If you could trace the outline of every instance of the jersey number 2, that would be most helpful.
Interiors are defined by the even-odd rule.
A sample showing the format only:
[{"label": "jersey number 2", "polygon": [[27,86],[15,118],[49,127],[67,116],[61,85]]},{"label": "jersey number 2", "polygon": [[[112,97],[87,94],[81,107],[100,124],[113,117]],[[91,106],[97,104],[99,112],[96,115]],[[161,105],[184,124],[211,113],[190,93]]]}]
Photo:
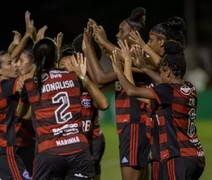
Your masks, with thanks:
[{"label": "jersey number 2", "polygon": [[64,113],[70,106],[69,96],[68,96],[67,92],[59,92],[61,93],[57,93],[52,99],[52,103],[54,104],[62,102],[62,103],[55,111],[55,117],[58,124],[63,124],[70,120],[71,118],[72,120],[72,113],[70,112],[68,112],[64,114]]}]

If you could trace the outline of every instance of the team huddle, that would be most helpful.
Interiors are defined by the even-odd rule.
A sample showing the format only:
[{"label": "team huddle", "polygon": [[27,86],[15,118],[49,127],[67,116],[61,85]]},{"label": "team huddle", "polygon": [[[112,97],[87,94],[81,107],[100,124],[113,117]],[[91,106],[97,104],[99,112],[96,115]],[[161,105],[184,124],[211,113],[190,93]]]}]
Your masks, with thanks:
[{"label": "team huddle", "polygon": [[[145,29],[146,11],[143,7],[139,7],[132,11],[131,15],[120,23],[117,38],[118,47],[108,41],[104,28],[90,18],[83,33],[76,37],[70,45],[62,45],[63,34],[59,33],[55,39],[45,37],[46,25],[37,32],[29,12],[25,13],[26,32],[22,38],[18,32],[14,30],[14,38],[7,51],[0,51],[0,164],[0,180],[25,180],[29,179],[38,180],[80,180],[87,179],[100,180],[101,170],[101,161],[105,148],[105,138],[99,124],[98,110],[107,110],[110,104],[100,89],[115,82],[116,99],[115,97],[116,111],[117,132],[119,139],[119,147],[121,174],[123,180],[148,180],[148,163],[151,163],[151,180],[198,180],[204,171],[205,161],[203,149],[197,135],[195,126],[197,103],[197,95],[196,90],[192,83],[184,81],[184,76],[186,72],[185,48],[185,39],[183,33],[185,26],[183,19],[179,17],[173,17],[164,22],[157,24],[150,30],[148,43],[143,42],[142,35]],[[99,61],[104,53],[112,62],[113,70],[106,72]],[[29,48],[29,40],[33,41],[33,46]]]}]

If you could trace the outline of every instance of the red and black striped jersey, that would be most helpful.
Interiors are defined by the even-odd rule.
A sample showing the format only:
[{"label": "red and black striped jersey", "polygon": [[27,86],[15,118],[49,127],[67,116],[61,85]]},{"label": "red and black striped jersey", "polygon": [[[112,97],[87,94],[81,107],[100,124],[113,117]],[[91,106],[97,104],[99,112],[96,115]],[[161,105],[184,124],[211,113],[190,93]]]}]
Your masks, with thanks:
[{"label": "red and black striped jersey", "polygon": [[187,82],[183,85],[179,84],[161,84],[153,88],[150,88],[155,96],[156,100],[151,100],[151,104],[157,103],[156,107],[153,107],[153,105],[150,105],[155,112],[156,116],[156,120],[158,123],[159,138],[160,150],[160,160],[165,163],[168,159],[176,157],[183,157],[188,158],[193,161],[199,166],[204,167],[205,165],[205,159],[203,149],[196,133],[196,128],[195,124],[196,118],[197,100],[197,96],[195,88],[191,83]]},{"label": "red and black striped jersey", "polygon": [[94,138],[98,137],[103,134],[103,133],[100,126],[99,121],[99,117],[98,114],[95,118],[94,123],[93,138]]},{"label": "red and black striped jersey", "polygon": [[22,122],[21,131],[21,135],[23,139],[23,141],[26,145],[30,143],[28,142],[32,143],[30,142],[35,140],[35,132],[33,127],[32,122],[31,120],[23,120]]},{"label": "red and black striped jersey", "polygon": [[19,98],[19,94],[17,93],[16,92],[16,86],[18,79],[11,79],[7,80],[2,80],[0,83],[0,153],[5,153],[5,147],[10,146],[20,146],[24,145],[22,137],[20,136],[22,120],[17,116],[17,106]]},{"label": "red and black striped jersey", "polygon": [[[147,115],[147,109],[146,104],[142,102],[137,100],[136,98],[130,97],[126,94],[119,81],[118,80],[115,84],[116,96],[116,113],[117,129],[117,133],[120,134],[126,125],[130,123],[139,123],[145,124],[146,119]],[[134,74],[135,85],[138,87],[145,87],[151,83],[151,81],[149,77],[145,74],[138,74],[136,79]]]},{"label": "red and black striped jersey", "polygon": [[[151,153],[151,160],[154,161],[160,161],[160,152],[159,139],[158,124],[156,120],[157,117],[156,116],[155,112],[151,110],[155,108],[156,107],[152,104],[153,107],[152,108],[148,106],[147,112],[146,123],[146,134],[149,139],[150,139]],[[153,83],[151,83],[148,88],[153,87],[155,87],[155,84]],[[150,102],[149,105],[151,104]]]},{"label": "red and black striped jersey", "polygon": [[85,89],[82,94],[81,96],[82,114],[83,131],[88,139],[89,145],[91,145],[93,133],[94,127],[94,121],[98,111],[95,107],[93,103],[93,101],[87,90]]},{"label": "red and black striped jersey", "polygon": [[81,111],[81,87],[82,85],[76,74],[74,72],[68,73],[67,71],[60,69],[49,70],[43,71],[42,76],[42,94],[40,103],[36,89],[36,79],[34,83],[33,79],[29,79],[25,81],[22,93],[22,99],[23,103],[30,103],[32,110],[32,121],[33,121],[36,133],[37,144],[36,148],[38,152],[43,152],[52,154],[63,155],[68,155],[76,153],[84,149],[88,148],[88,144],[87,139],[84,134],[82,130]]}]

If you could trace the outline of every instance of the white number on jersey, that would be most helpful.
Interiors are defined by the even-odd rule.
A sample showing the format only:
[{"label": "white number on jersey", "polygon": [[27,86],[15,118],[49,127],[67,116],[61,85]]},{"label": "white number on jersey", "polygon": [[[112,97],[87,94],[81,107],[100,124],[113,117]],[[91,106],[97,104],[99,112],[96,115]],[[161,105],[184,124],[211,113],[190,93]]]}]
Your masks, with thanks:
[{"label": "white number on jersey", "polygon": [[117,91],[121,91],[122,89],[122,87],[119,81],[116,81],[115,84],[115,90]]},{"label": "white number on jersey", "polygon": [[91,124],[91,120],[84,120],[86,121],[82,121],[83,128],[82,128],[84,133],[91,131],[90,130]]},{"label": "white number on jersey", "polygon": [[188,129],[187,134],[191,137],[193,137],[196,133],[196,128],[195,124],[196,116],[196,112],[195,108],[193,108],[189,111],[188,115],[189,113],[188,124]]},{"label": "white number on jersey", "polygon": [[68,112],[64,114],[65,111],[70,107],[70,103],[68,93],[66,92],[59,92],[61,93],[57,93],[52,99],[52,103],[54,104],[62,102],[62,104],[55,110],[55,114],[56,122],[59,124],[63,124],[72,119],[72,113],[70,112]]}]

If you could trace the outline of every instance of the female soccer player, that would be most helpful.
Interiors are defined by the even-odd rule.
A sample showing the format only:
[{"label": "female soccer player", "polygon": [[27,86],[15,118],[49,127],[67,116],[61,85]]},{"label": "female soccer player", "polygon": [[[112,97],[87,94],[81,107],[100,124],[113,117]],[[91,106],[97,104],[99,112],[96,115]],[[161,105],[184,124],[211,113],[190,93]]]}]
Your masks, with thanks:
[{"label": "female soccer player", "polygon": [[[26,146],[19,148],[18,154],[20,155],[24,162],[30,174],[31,175],[32,175],[33,167],[33,162],[35,155],[35,133],[32,125],[31,116],[31,109],[30,107],[29,111],[25,117],[23,117],[22,130],[22,135]],[[33,60],[34,62],[34,57],[32,51],[27,49],[25,50],[24,50],[20,56],[20,57],[16,64],[19,71],[22,76],[27,74],[34,69],[34,65]]]},{"label": "female soccer player", "polygon": [[[143,50],[146,54],[147,53],[156,64],[159,64],[161,59],[164,55],[164,46],[167,40],[171,40],[170,39],[178,41],[184,46],[185,44],[185,38],[183,34],[183,30],[185,29],[185,23],[183,19],[179,17],[171,17],[173,18],[169,18],[166,22],[164,22],[157,24],[150,30],[148,43],[146,44],[141,37],[138,32],[131,32],[129,37],[134,43],[139,45]],[[162,83],[162,81],[158,73],[149,68],[145,68],[147,69],[142,69],[142,71],[152,78],[153,81],[158,84]],[[152,53],[153,50],[156,54]]]},{"label": "female soccer player", "polygon": [[[144,170],[147,166],[149,151],[150,150],[149,141],[146,135],[145,129],[146,107],[144,103],[140,103],[136,98],[132,98],[127,95],[121,87],[119,82],[116,82],[116,109],[117,131],[119,135],[120,164],[122,173],[122,178],[126,180],[131,179],[139,180],[143,178]],[[96,79],[96,82],[100,85],[107,85],[117,80],[117,76],[114,71],[105,72],[101,66],[94,52],[92,44],[88,42],[91,42],[88,30],[84,32],[84,38],[86,47],[88,52],[85,56],[89,58],[89,63]],[[126,39],[130,47],[132,45],[132,41],[129,40],[130,33],[132,30],[136,30],[142,33],[145,26],[145,22],[146,10],[143,8],[137,8],[132,12],[131,16],[122,21],[120,25],[119,32],[117,35],[118,39],[122,40]],[[93,24],[94,36],[101,47],[103,47],[110,52],[115,49],[116,46],[109,42],[106,38],[105,33],[102,27],[97,27],[92,20],[90,22],[92,26]],[[145,86],[151,83],[150,79],[147,75],[143,74],[134,74],[136,81],[136,86]]]},{"label": "female soccer player", "polygon": [[[100,110],[104,110],[109,107],[104,105],[104,101],[101,101],[105,98],[101,97],[104,96],[103,93],[100,97],[100,93],[94,93],[96,97],[92,98],[86,89],[84,89],[81,97],[82,111],[83,130],[86,135],[88,139],[90,148],[94,163],[95,171],[95,175],[94,180],[98,180],[100,179],[101,169],[101,161],[105,148],[105,139],[100,127],[98,120],[98,110],[94,105],[96,104],[95,101],[100,101],[101,105]],[[64,60],[69,56],[71,56],[76,53],[74,52],[83,53],[82,47],[83,41],[83,34],[80,34],[73,40],[72,45],[73,49],[69,46],[65,46],[61,51],[61,55],[59,63],[59,67],[63,67],[63,60]],[[93,40],[92,42],[94,45],[95,52],[99,60],[101,57],[101,50],[96,42]],[[88,57],[87,60],[88,74],[92,81],[94,79],[91,71],[88,66],[89,66],[89,61]]]},{"label": "female soccer player", "polygon": [[[174,17],[170,18],[165,22],[160,23],[154,26],[150,31],[149,36],[149,40],[147,44],[143,41],[138,32],[131,32],[130,37],[131,40],[135,43],[140,46],[139,49],[142,48],[152,59],[157,65],[161,60],[161,59],[164,55],[164,45],[166,41],[172,39],[178,41],[184,46],[185,42],[185,38],[183,34],[183,30],[185,29],[185,23],[183,19],[179,17]],[[155,140],[153,143],[152,139],[153,133],[154,135],[154,139],[159,138],[159,136],[157,137],[158,132],[156,130],[157,128],[153,131],[150,130],[152,126],[157,127],[157,123],[152,124],[152,122],[148,120],[150,120],[151,119],[146,119],[146,129],[147,133],[150,138],[150,144],[153,145],[154,142],[154,150],[152,147],[151,159],[152,165],[152,176],[154,176],[155,180],[157,180],[157,175],[159,171],[160,167],[159,165],[160,163],[159,144]],[[163,83],[162,82],[162,80],[160,76],[157,71],[154,71],[149,68],[145,66],[141,70],[147,74],[152,79],[154,83],[151,85]],[[155,54],[152,54],[150,49],[151,49],[159,56],[155,56]],[[124,65],[131,71],[127,66],[126,64]],[[138,66],[138,68],[142,68],[140,67]],[[152,117],[155,118],[155,116]],[[156,173],[156,178],[155,176]]]},{"label": "female soccer player", "polygon": [[[60,177],[66,179],[91,179],[94,175],[94,170],[93,165],[88,147],[88,143],[86,138],[82,131],[81,112],[81,101],[80,97],[81,93],[81,84],[75,72],[69,73],[65,70],[58,69],[54,68],[54,62],[57,58],[57,48],[53,40],[48,38],[44,38],[36,43],[33,49],[35,67],[34,77],[24,81],[24,85],[21,93],[22,97],[22,102],[25,104],[19,103],[18,110],[19,116],[24,116],[28,110],[30,102],[32,109],[32,120],[35,126],[37,147],[36,148],[37,154],[36,154],[33,178],[34,180],[47,179],[53,177]],[[79,76],[86,85],[86,79],[78,68]]]},{"label": "female soccer player", "polygon": [[0,72],[1,76],[0,87],[0,162],[1,160],[0,167],[0,178],[5,179],[15,179],[19,180],[24,179],[31,179],[27,170],[21,158],[17,153],[17,152],[21,146],[24,146],[23,140],[21,136],[21,130],[22,120],[17,115],[16,110],[18,102],[19,96],[16,92],[16,88],[18,73],[18,68],[12,64],[13,60],[9,54],[1,51],[0,56]]},{"label": "female soccer player", "polygon": [[[162,164],[161,174],[159,179],[167,180],[176,179],[193,179],[197,180],[203,172],[205,164],[204,152],[196,133],[196,128],[195,124],[197,103],[197,96],[195,88],[191,83],[185,82],[183,78],[186,71],[186,63],[184,55],[184,49],[180,42],[171,40],[166,42],[164,49],[165,51],[165,55],[160,64],[160,75],[163,83],[155,87],[149,89],[136,87],[127,80],[122,71],[116,52],[114,52],[112,57],[114,70],[117,74],[121,84],[128,95],[132,97],[143,98],[145,102],[148,102],[149,107],[154,113],[156,117],[153,121],[157,121],[158,125],[160,152],[160,160]],[[145,64],[141,65],[145,67]],[[153,141],[155,140],[153,136]]]}]

